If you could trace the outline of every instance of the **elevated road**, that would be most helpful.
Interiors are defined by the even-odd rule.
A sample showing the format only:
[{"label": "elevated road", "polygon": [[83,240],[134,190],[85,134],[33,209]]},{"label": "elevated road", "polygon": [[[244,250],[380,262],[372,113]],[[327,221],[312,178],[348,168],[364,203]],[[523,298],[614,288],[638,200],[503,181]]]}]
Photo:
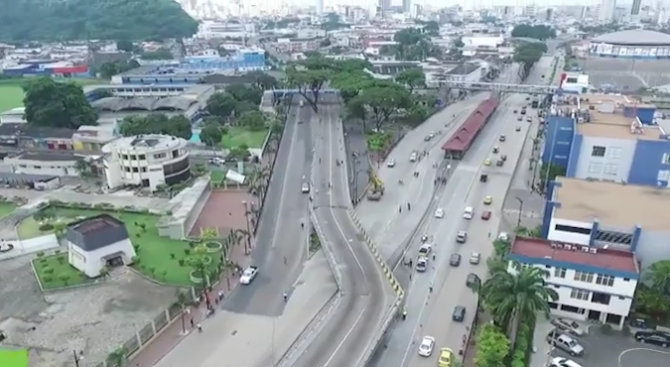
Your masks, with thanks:
[{"label": "elevated road", "polygon": [[[387,348],[378,354],[374,364],[380,367],[435,366],[438,352],[428,359],[417,355],[418,346],[425,335],[433,336],[437,340],[436,348],[449,347],[456,353],[463,347],[463,338],[467,335],[476,310],[477,296],[466,285],[466,278],[471,272],[483,279],[486,273],[486,260],[492,251],[491,243],[498,231],[505,196],[519,161],[522,148],[532,125],[537,123],[537,117],[533,115],[534,110],[529,109],[529,116],[533,116],[533,124],[526,122],[526,115],[521,122],[513,111],[528,103],[524,95],[505,95],[496,113],[463,159],[457,162],[444,162],[438,148],[434,148],[429,157],[429,165],[438,164],[438,171],[451,163],[450,172],[442,171],[449,178],[446,186],[431,196],[427,211],[413,212],[407,216],[416,217],[419,224],[410,240],[404,259],[416,258],[420,244],[420,235],[426,233],[436,248],[436,260],[431,262],[427,272],[419,274],[400,263],[395,276],[408,283],[406,301],[408,312],[407,320],[398,322],[386,341]],[[549,72],[550,59],[542,59],[529,80],[539,82],[541,73]],[[458,304],[467,308],[465,322],[456,322],[451,319],[452,311]],[[469,240],[464,244],[456,244],[455,237],[459,230],[467,231]],[[475,210],[475,217],[471,220],[463,219],[463,209],[471,205]],[[456,267],[448,265],[451,254],[460,254],[462,258],[460,266]],[[469,264],[468,259],[473,252],[481,254],[481,262],[477,265]],[[507,161],[501,168],[494,165],[499,154],[507,154]],[[434,218],[434,210],[442,207],[446,213],[443,219]],[[489,221],[481,220],[481,213],[485,210],[493,212]],[[483,198],[491,195],[494,202],[490,205],[484,205]],[[488,183],[479,182],[480,174],[488,174]],[[482,163],[487,159],[491,159],[493,166],[487,166]],[[492,152],[493,146],[498,146],[500,151],[497,155]],[[499,142],[500,134],[506,135],[506,142]],[[401,248],[404,244],[396,241],[395,245]],[[390,227],[400,224],[392,220]]]},{"label": "elevated road", "polygon": [[371,343],[388,314],[396,297],[389,284],[387,278],[380,270],[377,260],[373,257],[349,214],[350,206],[346,168],[345,164],[335,164],[346,159],[342,127],[337,106],[321,106],[319,118],[313,118],[309,123],[316,132],[315,156],[317,160],[313,174],[313,204],[316,217],[325,237],[334,250],[337,262],[342,265],[342,302],[328,322],[306,349],[297,358],[291,365],[300,367],[359,366],[372,347]]}]

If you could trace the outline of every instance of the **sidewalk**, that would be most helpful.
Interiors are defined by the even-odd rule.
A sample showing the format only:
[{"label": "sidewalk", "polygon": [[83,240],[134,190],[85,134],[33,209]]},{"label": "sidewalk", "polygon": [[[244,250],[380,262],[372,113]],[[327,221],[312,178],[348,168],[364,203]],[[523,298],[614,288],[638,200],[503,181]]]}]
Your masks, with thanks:
[{"label": "sidewalk", "polygon": [[[129,366],[136,366],[147,367],[155,365],[166,355],[171,351],[195,329],[191,327],[191,318],[194,326],[202,322],[204,326],[208,321],[203,319],[206,313],[206,306],[205,302],[200,302],[199,307],[190,307],[190,314],[185,315],[184,320],[185,334],[183,333],[181,317],[176,318],[172,322],[161,331],[156,338],[143,348],[138,351],[129,361]],[[224,301],[239,283],[239,276],[228,273],[229,277],[223,276],[208,295],[209,299],[213,302],[220,290],[224,293]],[[244,250],[243,246],[234,246],[231,255],[231,260],[240,264],[243,268],[247,266],[249,261],[249,257],[244,255]]]}]

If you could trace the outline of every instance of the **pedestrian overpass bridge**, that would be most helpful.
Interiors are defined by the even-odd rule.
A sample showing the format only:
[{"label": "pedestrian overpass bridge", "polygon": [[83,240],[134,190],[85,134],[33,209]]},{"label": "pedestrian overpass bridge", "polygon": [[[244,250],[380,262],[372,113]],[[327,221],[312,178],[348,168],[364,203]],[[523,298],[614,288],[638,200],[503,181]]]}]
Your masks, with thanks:
[{"label": "pedestrian overpass bridge", "polygon": [[[533,85],[513,84],[495,83],[473,82],[462,82],[450,81],[445,84],[445,87],[455,89],[460,89],[474,91],[486,91],[515,93],[526,94],[555,94],[559,89],[559,87],[550,85]],[[298,89],[277,89],[264,92],[269,96],[275,95],[275,98],[298,93]],[[336,94],[340,91],[333,89],[323,89],[318,92],[322,95]],[[309,95],[311,92],[307,91]]]}]

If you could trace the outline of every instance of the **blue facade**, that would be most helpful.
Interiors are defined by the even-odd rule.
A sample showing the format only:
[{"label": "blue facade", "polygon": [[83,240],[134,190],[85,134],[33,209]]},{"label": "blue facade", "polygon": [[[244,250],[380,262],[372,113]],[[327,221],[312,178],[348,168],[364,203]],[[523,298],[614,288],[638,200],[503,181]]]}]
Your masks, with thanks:
[{"label": "blue facade", "polygon": [[579,157],[583,141],[583,136],[580,134],[575,134],[570,151],[568,160],[568,164],[566,168],[566,177],[575,177],[577,172]]},{"label": "blue facade", "polygon": [[638,140],[629,175],[627,182],[630,184],[668,187],[668,175],[670,175],[670,141],[666,140]]},{"label": "blue facade", "polygon": [[571,117],[563,116],[550,116],[545,124],[545,132],[544,147],[542,157],[543,164],[555,164],[567,169],[575,135],[575,122]]},{"label": "blue facade", "polygon": [[630,118],[637,117],[642,124],[649,125],[653,125],[654,115],[656,111],[656,108],[650,107],[643,107],[639,108],[628,106],[623,108],[623,115]]},{"label": "blue facade", "polygon": [[560,187],[560,182],[550,181],[547,186],[547,190],[545,198],[545,206],[543,212],[541,231],[542,238],[547,239],[550,229],[551,220],[553,216],[554,209],[560,207],[560,203],[554,202],[553,197],[555,187]]}]

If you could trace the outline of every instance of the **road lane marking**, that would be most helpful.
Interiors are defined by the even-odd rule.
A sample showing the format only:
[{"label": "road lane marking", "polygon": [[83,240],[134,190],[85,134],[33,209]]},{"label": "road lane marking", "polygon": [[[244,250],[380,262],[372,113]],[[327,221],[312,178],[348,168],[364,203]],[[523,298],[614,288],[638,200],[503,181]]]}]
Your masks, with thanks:
[{"label": "road lane marking", "polygon": [[629,367],[627,366],[622,365],[622,359],[624,355],[630,352],[638,351],[642,351],[655,353],[670,356],[670,352],[661,351],[649,348],[633,348],[625,350],[619,354],[618,359],[618,363],[619,367]]}]

